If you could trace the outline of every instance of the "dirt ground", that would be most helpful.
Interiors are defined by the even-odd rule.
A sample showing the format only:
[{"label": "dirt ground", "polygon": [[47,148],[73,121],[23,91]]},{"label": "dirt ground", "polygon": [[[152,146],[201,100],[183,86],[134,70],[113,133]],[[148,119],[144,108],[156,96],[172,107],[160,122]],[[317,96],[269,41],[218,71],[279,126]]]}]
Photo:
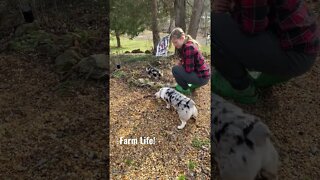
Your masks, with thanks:
[{"label": "dirt ground", "polygon": [[59,85],[58,76],[54,72],[50,62],[45,59],[41,59],[14,54],[0,54],[0,165],[0,179],[78,179],[79,177],[85,179],[106,179],[107,159],[107,118],[105,89],[103,83],[87,82],[83,87],[79,86],[80,82],[70,82],[55,88]]},{"label": "dirt ground", "polygon": [[[187,179],[209,179],[210,175],[210,147],[209,143],[210,133],[210,100],[210,86],[209,84],[197,90],[192,96],[197,105],[199,116],[196,121],[190,120],[183,130],[177,130],[180,121],[176,112],[165,108],[165,102],[156,100],[151,97],[144,97],[153,94],[158,90],[149,88],[132,86],[128,83],[125,78],[110,78],[110,85],[110,174],[112,179],[175,179],[181,175],[185,175]],[[140,77],[144,77],[146,73],[144,71],[147,64],[142,62],[137,62],[128,64],[122,66],[122,71],[126,72],[128,77],[135,76]],[[133,145],[119,144],[120,137],[127,138],[138,138],[141,137],[156,137],[156,144],[152,145]],[[164,77],[172,80],[172,76],[168,67],[172,67],[173,61],[165,63],[157,67],[164,71]],[[193,163],[195,167],[189,166]]]}]

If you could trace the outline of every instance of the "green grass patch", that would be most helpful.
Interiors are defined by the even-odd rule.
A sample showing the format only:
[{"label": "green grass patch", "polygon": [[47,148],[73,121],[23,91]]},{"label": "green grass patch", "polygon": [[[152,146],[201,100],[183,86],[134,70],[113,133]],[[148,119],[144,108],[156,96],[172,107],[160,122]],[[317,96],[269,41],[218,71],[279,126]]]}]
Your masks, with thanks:
[{"label": "green grass patch", "polygon": [[130,51],[130,52],[135,49],[139,49],[144,52],[147,50],[151,50],[152,46],[153,48],[153,44],[152,40],[145,40],[129,39],[129,38],[125,36],[121,36],[120,39],[121,47],[119,48],[118,49],[117,44],[116,37],[110,34],[110,50],[111,54],[122,54],[126,52],[126,51]]},{"label": "green grass patch", "polygon": [[123,78],[127,75],[126,74],[124,71],[120,70],[113,72],[112,77],[118,78],[121,79],[119,78]]},{"label": "green grass patch", "polygon": [[[131,51],[130,52],[135,49],[139,49],[144,52],[147,50],[151,50],[153,46],[153,42],[152,39],[148,40],[134,39],[129,39],[129,38],[125,36],[121,36],[120,39],[121,47],[119,48],[116,47],[117,45],[116,37],[114,35],[110,34],[110,54],[123,54],[127,51]],[[205,45],[201,45],[200,48],[201,52],[205,55],[210,55],[211,53],[210,46]],[[174,52],[174,46],[170,46],[172,47],[169,50],[169,54]]]},{"label": "green grass patch", "polygon": [[179,175],[177,179],[180,180],[186,180],[186,176],[184,175]]},{"label": "green grass patch", "polygon": [[126,159],[128,160],[125,160],[125,162],[128,166],[132,166],[134,163],[134,161],[130,159]]},{"label": "green grass patch", "polygon": [[189,170],[194,170],[196,166],[196,163],[191,160],[189,160],[188,165]]},{"label": "green grass patch", "polygon": [[112,55],[110,56],[110,60],[111,64],[122,64],[120,65],[127,64],[141,62],[146,62],[152,64],[157,62],[158,61],[164,61],[169,60],[168,58],[158,57],[152,55],[142,54],[123,54],[121,55]]},{"label": "green grass patch", "polygon": [[201,140],[197,138],[194,138],[192,141],[192,146],[196,148],[200,148],[205,145],[209,145],[210,144],[210,140]]}]

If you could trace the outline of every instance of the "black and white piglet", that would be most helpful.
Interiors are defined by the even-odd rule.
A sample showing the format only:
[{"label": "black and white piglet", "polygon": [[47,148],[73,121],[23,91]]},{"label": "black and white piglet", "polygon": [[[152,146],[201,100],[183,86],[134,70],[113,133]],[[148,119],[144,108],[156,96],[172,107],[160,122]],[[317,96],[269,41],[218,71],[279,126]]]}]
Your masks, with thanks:
[{"label": "black and white piglet", "polygon": [[271,132],[267,126],[255,116],[245,113],[238,107],[228,102],[219,96],[212,93],[211,106],[212,146],[212,153],[219,167],[220,175],[222,180],[254,180],[259,175],[260,175],[267,179],[276,179],[278,167],[279,165],[278,154],[270,139]]},{"label": "black and white piglet", "polygon": [[167,87],[163,87],[156,93],[155,94],[156,98],[162,98],[167,104],[166,108],[170,109],[170,106],[173,106],[178,113],[179,117],[181,121],[181,125],[178,126],[178,129],[183,129],[185,126],[187,121],[191,118],[192,118],[196,119],[198,114],[198,110],[197,110],[195,102],[191,99],[180,93],[174,89],[172,88]]}]

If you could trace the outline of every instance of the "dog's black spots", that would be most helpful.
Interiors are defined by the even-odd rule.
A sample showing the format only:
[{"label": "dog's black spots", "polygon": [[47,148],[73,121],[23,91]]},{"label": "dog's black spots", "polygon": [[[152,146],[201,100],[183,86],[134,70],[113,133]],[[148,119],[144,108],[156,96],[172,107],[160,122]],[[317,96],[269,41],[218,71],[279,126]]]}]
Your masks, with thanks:
[{"label": "dog's black spots", "polygon": [[172,99],[175,97],[171,95],[170,97],[169,95],[169,99],[170,103],[172,103]]},{"label": "dog's black spots", "polygon": [[243,162],[246,163],[247,161],[246,157],[243,155],[242,158]]},{"label": "dog's black spots", "polygon": [[219,142],[221,137],[225,132],[228,127],[228,126],[232,124],[232,122],[228,123],[225,123],[221,129],[217,132],[216,137],[217,141]]},{"label": "dog's black spots", "polygon": [[237,141],[237,145],[240,145],[244,143],[244,139],[240,136],[236,136]]},{"label": "dog's black spots", "polygon": [[162,76],[161,72],[156,68],[152,67],[147,67],[146,70],[149,76],[153,76],[154,78],[158,78]]},{"label": "dog's black spots", "polygon": [[247,127],[243,129],[243,134],[245,138],[245,140],[244,138],[246,144],[249,148],[253,150],[253,142],[247,138],[247,136],[253,128],[254,126],[258,121],[256,119],[255,121],[249,124],[249,126],[247,126]]},{"label": "dog's black spots", "polygon": [[232,147],[229,152],[229,154],[231,154],[235,153],[234,149]]},{"label": "dog's black spots", "polygon": [[171,104],[173,96],[174,98],[173,94],[174,96],[174,91],[173,91],[169,89],[166,93],[168,98],[168,102]]},{"label": "dog's black spots", "polygon": [[189,105],[190,99],[186,102],[185,107],[189,109],[190,109]]},{"label": "dog's black spots", "polygon": [[179,108],[182,102],[182,100],[180,100],[177,105]]},{"label": "dog's black spots", "polygon": [[254,149],[253,146],[252,140],[251,142],[249,139],[241,137],[242,136],[236,136],[237,141],[237,145],[241,145],[245,143],[252,151]]},{"label": "dog's black spots", "polygon": [[246,138],[245,141],[246,145],[252,150],[254,149],[253,144],[253,142]]},{"label": "dog's black spots", "polygon": [[173,96],[171,95],[175,92],[173,91],[168,91],[165,93],[169,96]]},{"label": "dog's black spots", "polygon": [[223,108],[222,111],[223,114],[225,114],[229,112],[226,108]]},{"label": "dog's black spots", "polygon": [[243,133],[246,138],[247,136],[253,128],[253,127],[256,123],[258,121],[253,121],[255,122],[250,123],[248,127],[247,125],[247,127],[243,129]]}]

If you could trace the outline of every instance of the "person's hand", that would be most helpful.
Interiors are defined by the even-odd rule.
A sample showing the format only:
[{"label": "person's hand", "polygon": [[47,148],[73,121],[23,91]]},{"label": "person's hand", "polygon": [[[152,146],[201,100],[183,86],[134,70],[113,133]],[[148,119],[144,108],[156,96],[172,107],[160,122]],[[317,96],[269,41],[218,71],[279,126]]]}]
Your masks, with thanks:
[{"label": "person's hand", "polygon": [[179,59],[176,60],[176,65],[181,65],[181,60]]},{"label": "person's hand", "polygon": [[229,12],[231,10],[232,6],[232,0],[214,0],[213,4],[214,8],[214,12],[217,13],[222,13]]}]

